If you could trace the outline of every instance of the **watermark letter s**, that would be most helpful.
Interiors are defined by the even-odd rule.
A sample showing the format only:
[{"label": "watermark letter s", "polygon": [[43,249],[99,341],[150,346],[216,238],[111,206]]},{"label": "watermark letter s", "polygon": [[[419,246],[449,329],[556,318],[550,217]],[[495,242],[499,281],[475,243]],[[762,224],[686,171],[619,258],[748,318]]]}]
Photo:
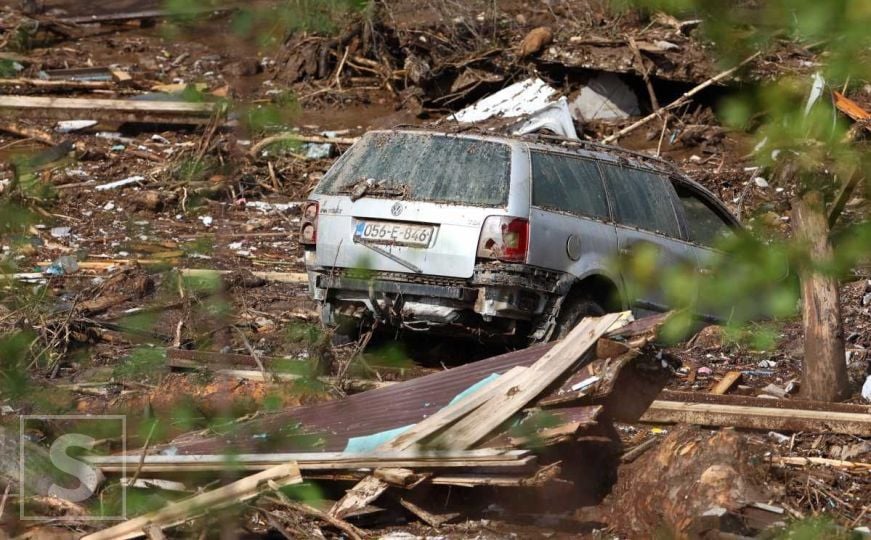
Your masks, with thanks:
[{"label": "watermark letter s", "polygon": [[93,437],[81,434],[73,433],[62,435],[55,440],[49,451],[49,456],[54,467],[77,478],[80,482],[79,486],[73,489],[63,487],[53,483],[48,491],[49,495],[73,502],[80,502],[89,498],[95,491],[104,478],[99,470],[83,461],[70,457],[67,453],[67,449],[71,447],[79,447],[89,449],[93,447],[96,441]]}]

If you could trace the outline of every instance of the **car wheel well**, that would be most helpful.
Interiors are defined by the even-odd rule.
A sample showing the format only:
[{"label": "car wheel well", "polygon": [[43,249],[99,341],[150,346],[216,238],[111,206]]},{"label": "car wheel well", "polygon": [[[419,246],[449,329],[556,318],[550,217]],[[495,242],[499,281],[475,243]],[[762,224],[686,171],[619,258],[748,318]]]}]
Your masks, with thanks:
[{"label": "car wheel well", "polygon": [[619,290],[614,282],[610,279],[601,275],[593,275],[577,281],[573,284],[566,297],[567,300],[582,299],[592,300],[607,312],[617,312],[623,309],[624,303],[620,295]]}]

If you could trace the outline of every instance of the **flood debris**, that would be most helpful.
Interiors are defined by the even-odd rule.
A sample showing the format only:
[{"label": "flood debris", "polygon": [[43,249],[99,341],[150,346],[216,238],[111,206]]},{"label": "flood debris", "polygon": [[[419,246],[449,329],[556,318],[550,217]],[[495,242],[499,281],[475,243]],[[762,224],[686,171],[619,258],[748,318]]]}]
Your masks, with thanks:
[{"label": "flood debris", "polygon": [[[262,49],[231,41],[230,16],[243,7],[214,5],[185,15],[136,0],[95,5],[55,0],[0,10],[0,307],[0,526],[12,535],[64,533],[95,538],[213,535],[218,530],[263,536],[354,538],[593,535],[596,528],[623,537],[646,537],[662,531],[685,537],[773,536],[792,521],[827,514],[847,531],[867,524],[869,513],[871,362],[871,267],[853,268],[850,280],[837,283],[844,317],[844,355],[852,393],[848,404],[805,401],[797,391],[805,348],[797,320],[772,321],[775,345],[744,341],[722,326],[710,325],[689,341],[668,345],[656,338],[663,317],[643,318],[619,328],[623,318],[588,319],[564,340],[508,352],[473,341],[428,340],[407,329],[387,336],[381,327],[341,341],[319,323],[323,314],[307,294],[309,278],[298,239],[312,189],[335,162],[370,130],[412,125],[460,133],[512,133],[574,149],[583,141],[620,142],[615,161],[636,160],[625,149],[664,157],[745,217],[760,210],[764,227],[787,233],[796,219],[782,202],[798,188],[749,161],[767,146],[724,124],[715,107],[737,91],[789,72],[813,91],[793,104],[798,113],[830,100],[853,145],[867,145],[871,92],[861,79],[836,86],[821,78],[818,50],[783,39],[724,71],[696,21],[659,13],[615,13],[593,2],[551,2],[539,7],[508,3],[378,2],[364,18],[350,16],[327,28],[270,36],[274,47]],[[90,460],[105,477],[98,497],[107,502],[122,485],[159,507],[114,525],[82,521],[90,506],[53,498],[39,481],[54,423],[17,435],[19,415],[56,413],[127,415],[131,427],[125,454],[116,440],[101,440]],[[828,225],[836,239],[840,226],[868,213],[863,168],[857,165],[826,201]],[[40,490],[19,501],[19,445],[44,460],[23,475]],[[53,517],[45,528],[16,518],[21,503]],[[7,235],[8,203],[27,210],[27,222]],[[191,37],[184,32],[193,15],[202,15],[203,29]],[[21,382],[23,391],[9,393],[6,381]],[[158,429],[138,431],[156,418]]]}]

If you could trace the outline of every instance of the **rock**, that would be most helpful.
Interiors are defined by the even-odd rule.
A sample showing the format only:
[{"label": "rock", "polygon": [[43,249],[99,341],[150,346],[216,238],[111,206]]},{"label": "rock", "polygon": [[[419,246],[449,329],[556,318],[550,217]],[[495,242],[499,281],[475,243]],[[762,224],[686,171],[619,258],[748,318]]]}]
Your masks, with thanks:
[{"label": "rock", "polygon": [[722,347],[724,340],[724,336],[722,327],[714,325],[709,325],[700,330],[692,340],[690,344],[694,347],[697,347],[705,349],[717,348]]},{"label": "rock", "polygon": [[871,375],[868,375],[862,387],[861,394],[864,400],[871,402]]},{"label": "rock", "polygon": [[536,54],[540,52],[553,41],[553,31],[548,27],[541,26],[534,29],[527,34],[520,43],[519,54],[521,58],[527,57]]},{"label": "rock", "polygon": [[262,64],[255,58],[248,58],[225,65],[222,71],[225,75],[240,77],[256,75],[262,71]]}]

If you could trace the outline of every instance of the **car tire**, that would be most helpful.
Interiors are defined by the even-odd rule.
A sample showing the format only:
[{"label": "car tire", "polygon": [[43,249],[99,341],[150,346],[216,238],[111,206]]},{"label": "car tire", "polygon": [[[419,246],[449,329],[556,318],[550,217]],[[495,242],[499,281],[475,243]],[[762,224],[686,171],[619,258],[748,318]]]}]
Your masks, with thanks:
[{"label": "car tire", "polygon": [[606,313],[605,309],[596,302],[587,298],[579,297],[581,298],[566,298],[557,317],[556,324],[551,336],[551,342],[562,339],[584,318],[590,316],[600,316]]}]

